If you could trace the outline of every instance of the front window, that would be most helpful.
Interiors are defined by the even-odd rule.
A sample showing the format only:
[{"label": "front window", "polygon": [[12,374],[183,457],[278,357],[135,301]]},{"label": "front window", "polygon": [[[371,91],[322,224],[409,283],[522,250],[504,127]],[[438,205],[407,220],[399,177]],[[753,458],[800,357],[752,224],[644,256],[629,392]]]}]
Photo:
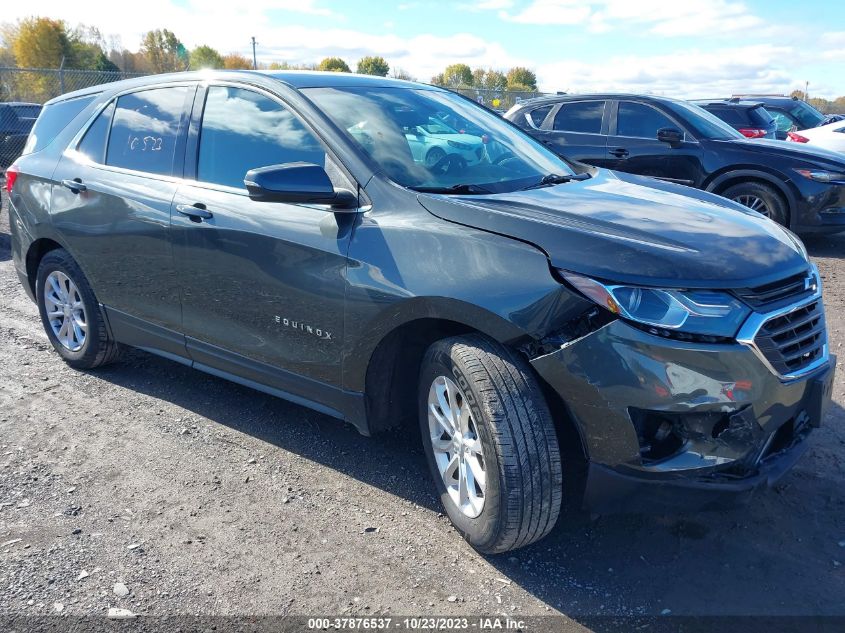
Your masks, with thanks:
[{"label": "front window", "polygon": [[415,189],[434,190],[466,185],[475,187],[474,193],[496,193],[513,191],[535,183],[548,174],[571,175],[572,171],[566,163],[532,139],[484,108],[451,92],[430,89],[386,88],[333,88],[303,89],[306,95],[398,184]]},{"label": "front window", "polygon": [[650,106],[634,102],[620,102],[618,107],[617,122],[617,136],[647,139],[656,139],[658,130],[664,128],[677,128],[676,124],[660,111]]},{"label": "front window", "polygon": [[824,116],[814,108],[805,102],[801,101],[795,101],[793,106],[789,108],[789,113],[798,123],[799,129],[807,129],[816,127],[822,124],[824,120]]}]

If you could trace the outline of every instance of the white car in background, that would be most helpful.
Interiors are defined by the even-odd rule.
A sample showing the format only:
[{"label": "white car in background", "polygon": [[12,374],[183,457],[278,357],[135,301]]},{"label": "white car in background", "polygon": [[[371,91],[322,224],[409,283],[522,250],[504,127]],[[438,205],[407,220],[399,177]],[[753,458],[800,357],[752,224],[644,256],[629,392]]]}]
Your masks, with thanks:
[{"label": "white car in background", "polygon": [[477,164],[484,156],[484,143],[481,137],[470,134],[462,133],[452,128],[436,117],[429,117],[427,121],[405,129],[405,135],[410,147],[414,160],[421,162],[427,167],[433,167],[448,155],[457,155],[467,165]]},{"label": "white car in background", "polygon": [[845,153],[845,119],[817,127],[803,130],[796,133],[807,140],[808,145],[815,146],[834,151]]}]

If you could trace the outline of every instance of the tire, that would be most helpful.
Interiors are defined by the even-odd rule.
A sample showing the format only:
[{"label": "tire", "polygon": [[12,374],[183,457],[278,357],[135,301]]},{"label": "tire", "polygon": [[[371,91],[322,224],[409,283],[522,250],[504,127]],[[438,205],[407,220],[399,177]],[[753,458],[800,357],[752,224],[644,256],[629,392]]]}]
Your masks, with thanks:
[{"label": "tire", "polygon": [[[525,362],[500,345],[479,334],[446,339],[433,344],[426,353],[420,371],[419,400],[420,425],[427,459],[444,508],[455,527],[474,548],[485,554],[500,553],[530,545],[550,532],[559,517],[563,486],[561,456],[553,421],[539,385]],[[465,415],[460,417],[464,431],[460,447],[454,440],[439,421],[448,418],[440,403],[454,402]],[[460,477],[449,477],[450,472],[456,475],[465,472],[473,475],[466,487],[466,504],[462,506]],[[455,450],[451,453],[443,450],[447,443]],[[480,465],[484,478],[475,477]],[[457,389],[449,392],[448,381]],[[456,458],[459,465],[450,468]]]},{"label": "tire", "polygon": [[[91,369],[113,362],[119,354],[119,347],[109,334],[96,298],[87,280],[75,260],[63,248],[49,251],[42,259],[37,270],[36,283],[36,298],[42,324],[53,347],[69,366],[79,369]],[[54,318],[48,315],[48,305],[54,315],[63,309],[52,299],[62,297],[61,292],[56,292],[54,282],[58,281],[66,297],[70,296],[66,303],[79,307],[75,310],[64,311],[62,315]],[[67,331],[64,344],[61,339],[63,330],[55,331],[54,324],[64,323],[70,319],[70,323],[85,324]],[[64,284],[65,277],[72,285]],[[84,332],[84,339],[78,332]],[[72,339],[69,347],[67,339]],[[67,292],[75,287],[75,291]]]},{"label": "tire", "polygon": [[722,196],[749,207],[755,211],[759,209],[748,203],[756,199],[764,205],[764,210],[758,211],[783,226],[788,226],[788,220],[789,216],[787,206],[781,194],[772,186],[758,182],[751,181],[734,185],[722,192]]},{"label": "tire", "polygon": [[446,157],[446,152],[442,149],[438,147],[434,147],[426,154],[425,159],[425,167],[431,168],[435,166]]}]

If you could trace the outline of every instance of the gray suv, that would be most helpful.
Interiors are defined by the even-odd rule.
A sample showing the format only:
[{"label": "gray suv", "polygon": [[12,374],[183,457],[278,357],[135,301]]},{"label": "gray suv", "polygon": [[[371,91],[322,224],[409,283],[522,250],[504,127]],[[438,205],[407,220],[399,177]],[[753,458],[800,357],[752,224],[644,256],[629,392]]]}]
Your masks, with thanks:
[{"label": "gray suv", "polygon": [[22,283],[37,305],[48,337],[58,354],[72,367],[89,370],[116,359],[121,344],[135,347],[336,416],[368,435],[407,422],[418,425],[435,484],[454,526],[481,552],[496,553],[527,545],[549,533],[559,517],[564,490],[594,512],[697,509],[732,505],[778,479],[804,451],[829,402],[835,362],[828,349],[820,280],[799,239],[767,218],[713,194],[598,168],[570,165],[511,124],[462,96],[431,86],[351,74],[223,71],[145,77],[71,93],[47,103],[20,158],[8,169],[13,259]]}]

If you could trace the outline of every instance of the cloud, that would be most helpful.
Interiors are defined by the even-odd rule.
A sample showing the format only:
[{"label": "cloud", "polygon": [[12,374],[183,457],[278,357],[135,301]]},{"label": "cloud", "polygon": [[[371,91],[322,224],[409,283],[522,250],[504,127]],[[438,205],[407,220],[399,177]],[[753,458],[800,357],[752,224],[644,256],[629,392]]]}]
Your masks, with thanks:
[{"label": "cloud", "polygon": [[679,1],[649,0],[532,0],[529,4],[518,11],[512,12],[500,10],[499,14],[502,19],[513,22],[536,25],[585,25],[591,33],[602,33],[621,28],[645,29],[649,33],[666,37],[686,36],[698,34],[719,35],[757,28],[764,24],[763,20],[750,12],[744,3],[730,0],[685,0]]},{"label": "cloud", "polygon": [[729,96],[736,93],[759,92],[788,92],[787,87],[796,87],[800,80],[780,64],[779,60],[792,58],[791,47],[768,45],[752,45],[735,48],[723,48],[715,51],[695,49],[674,52],[670,55],[642,56],[633,55],[617,56],[601,62],[587,62],[571,59],[540,65],[537,70],[541,89],[551,90],[556,89],[578,92],[642,92],[689,98]]}]

